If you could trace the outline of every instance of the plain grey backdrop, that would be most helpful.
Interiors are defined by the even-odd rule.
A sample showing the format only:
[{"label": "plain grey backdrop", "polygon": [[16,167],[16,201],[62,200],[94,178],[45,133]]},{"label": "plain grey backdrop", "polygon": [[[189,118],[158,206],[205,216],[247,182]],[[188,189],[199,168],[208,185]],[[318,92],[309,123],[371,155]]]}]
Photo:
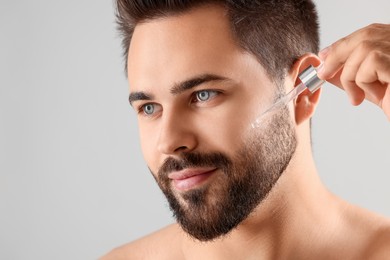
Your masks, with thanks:
[{"label": "plain grey backdrop", "polygon": [[[127,101],[127,83],[123,70],[119,37],[115,29],[113,5],[110,0],[102,1],[0,0],[0,260],[36,259],[95,259],[114,247],[140,237],[173,221],[166,202],[146,167],[140,150],[135,115]],[[330,190],[350,202],[390,217],[390,124],[378,108],[367,102],[358,107],[352,107],[342,91],[328,84],[323,87],[322,101],[313,120],[313,145],[315,157],[321,177]],[[365,1],[351,0],[317,0],[321,29],[321,46],[324,47],[362,27],[374,22],[389,23],[390,0]]]}]

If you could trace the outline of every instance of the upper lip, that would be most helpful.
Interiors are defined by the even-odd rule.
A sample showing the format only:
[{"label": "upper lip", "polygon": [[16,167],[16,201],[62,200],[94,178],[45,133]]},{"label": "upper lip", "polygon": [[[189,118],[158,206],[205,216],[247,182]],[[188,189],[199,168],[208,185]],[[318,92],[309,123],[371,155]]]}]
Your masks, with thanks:
[{"label": "upper lip", "polygon": [[176,180],[180,180],[192,177],[198,175],[205,174],[215,170],[217,168],[213,167],[207,167],[203,168],[188,168],[178,171],[172,172],[167,176],[171,179]]}]

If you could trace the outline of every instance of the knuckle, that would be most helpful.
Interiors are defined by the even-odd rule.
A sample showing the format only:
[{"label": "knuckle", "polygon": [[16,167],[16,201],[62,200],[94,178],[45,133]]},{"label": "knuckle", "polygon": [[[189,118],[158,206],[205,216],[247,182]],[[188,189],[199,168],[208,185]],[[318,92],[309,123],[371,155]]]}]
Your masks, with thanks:
[{"label": "knuckle", "polygon": [[368,53],[375,49],[376,45],[376,43],[370,40],[363,40],[363,41],[359,43],[357,47],[358,51]]},{"label": "knuckle", "polygon": [[360,36],[364,39],[369,39],[373,38],[376,34],[377,30],[377,28],[372,25],[371,25],[367,27],[361,31]]},{"label": "knuckle", "polygon": [[367,27],[374,29],[382,28],[384,25],[385,24],[377,23],[372,23]]},{"label": "knuckle", "polygon": [[332,50],[333,49],[336,49],[340,46],[344,45],[348,45],[349,41],[349,37],[347,36],[345,37],[344,37],[339,40],[331,45]]},{"label": "knuckle", "polygon": [[366,83],[366,75],[363,74],[365,73],[357,73],[356,77],[355,82],[358,86],[361,86],[365,81]]},{"label": "knuckle", "polygon": [[348,48],[350,40],[348,36],[340,39],[329,46],[329,54],[328,56],[332,56],[330,55],[331,53],[333,57],[334,56],[337,56],[342,55],[346,48]]},{"label": "knuckle", "polygon": [[340,81],[343,86],[347,89],[349,89],[351,85],[352,82],[354,82],[353,79],[351,79],[349,75],[347,75],[349,74],[345,72],[340,75]]},{"label": "knuckle", "polygon": [[377,50],[375,50],[371,51],[367,56],[367,59],[370,64],[378,64],[382,63],[382,62],[384,58],[384,57],[383,53]]},{"label": "knuckle", "polygon": [[383,34],[390,28],[389,25],[377,23],[373,23],[360,30],[360,34],[359,32],[360,37],[364,38],[365,39],[369,39],[374,40],[374,39],[383,37]]}]

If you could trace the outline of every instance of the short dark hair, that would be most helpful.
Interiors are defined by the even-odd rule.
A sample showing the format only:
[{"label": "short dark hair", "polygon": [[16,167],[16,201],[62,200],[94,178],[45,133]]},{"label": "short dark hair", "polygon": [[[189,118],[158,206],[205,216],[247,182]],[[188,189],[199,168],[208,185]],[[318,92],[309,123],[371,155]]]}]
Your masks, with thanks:
[{"label": "short dark hair", "polygon": [[135,26],[139,23],[154,19],[182,14],[198,6],[210,4],[218,4],[227,9],[231,30],[239,46],[250,53],[254,55],[267,72],[271,79],[277,82],[283,80],[286,74],[296,60],[305,53],[317,53],[319,47],[318,18],[314,3],[310,0],[116,0],[118,28],[122,36],[123,53],[125,60],[125,67],[127,71],[127,62],[129,47]]}]

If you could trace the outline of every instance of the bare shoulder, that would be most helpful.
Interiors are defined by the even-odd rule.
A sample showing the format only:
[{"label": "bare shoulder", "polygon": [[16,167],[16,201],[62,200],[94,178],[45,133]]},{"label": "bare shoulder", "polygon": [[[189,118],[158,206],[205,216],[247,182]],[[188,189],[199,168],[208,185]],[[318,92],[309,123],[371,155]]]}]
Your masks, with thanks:
[{"label": "bare shoulder", "polygon": [[177,224],[173,224],[130,243],[124,245],[114,249],[106,255],[99,259],[102,260],[123,260],[132,259],[136,260],[140,259],[182,259],[181,240],[183,236],[183,231]]},{"label": "bare shoulder", "polygon": [[368,246],[367,249],[366,259],[388,259],[390,255],[390,220],[382,220],[377,227],[375,232],[373,236],[372,236]]},{"label": "bare shoulder", "polygon": [[346,209],[344,212],[346,217],[344,223],[345,228],[343,229],[344,235],[348,242],[345,248],[353,249],[352,251],[356,253],[355,258],[360,259],[389,259],[390,253],[390,219],[379,214],[357,206],[349,204],[344,204]]},{"label": "bare shoulder", "polygon": [[359,259],[388,259],[390,255],[390,219],[376,213],[369,211],[365,209],[358,208],[358,209],[355,208],[352,219],[354,219],[353,223],[358,225],[354,225],[355,230],[360,230],[353,235],[358,238],[360,237],[360,245],[361,251],[360,255],[363,256]]}]

